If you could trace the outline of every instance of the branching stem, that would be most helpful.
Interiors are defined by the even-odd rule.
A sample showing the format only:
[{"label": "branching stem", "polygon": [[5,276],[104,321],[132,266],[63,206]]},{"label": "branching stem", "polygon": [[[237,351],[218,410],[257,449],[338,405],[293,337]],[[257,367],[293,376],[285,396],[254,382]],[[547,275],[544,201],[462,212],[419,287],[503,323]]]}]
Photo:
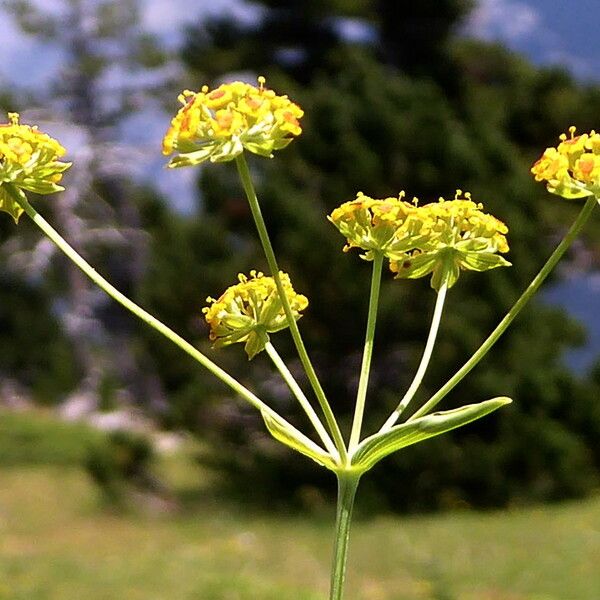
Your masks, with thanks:
[{"label": "branching stem", "polygon": [[341,472],[337,474],[338,478],[338,495],[335,537],[332,570],[331,575],[330,600],[342,600],[343,596],[348,550],[350,529],[354,502],[359,481],[359,476],[348,472]]},{"label": "branching stem", "polygon": [[380,291],[382,268],[384,256],[381,252],[374,253],[370,296],[365,341],[358,388],[353,421],[349,446],[350,453],[359,445],[369,379],[372,356],[377,315]]},{"label": "branching stem", "polygon": [[597,197],[590,196],[576,219],[565,236],[527,288],[499,324],[473,355],[441,389],[437,392],[418,410],[407,420],[411,421],[428,413],[474,368],[487,353],[533,296],[554,268],[578,235],[590,216],[597,202]]},{"label": "branching stem", "polygon": [[342,462],[347,462],[347,450],[338,424],[309,357],[283,287],[276,258],[267,230],[247,163],[243,153],[235,158],[238,171],[255,223],[271,274],[275,281],[280,298],[287,317],[289,328],[300,359],[320,406]]},{"label": "branching stem", "polygon": [[132,301],[118,290],[104,278],[71,247],[66,241],[33,207],[28,201],[24,194],[9,184],[4,184],[3,187],[42,231],[78,268],[107,294],[121,305],[168,339],[193,358],[234,391],[261,412],[266,412],[280,419],[283,418],[261,400],[253,393],[188,342],[152,315]]},{"label": "branching stem", "polygon": [[436,341],[446,296],[447,290],[447,286],[443,285],[438,292],[430,329],[424,351],[414,379],[396,409],[390,416],[380,430],[381,433],[390,430],[413,398],[423,380],[426,371],[430,362],[433,349]]}]

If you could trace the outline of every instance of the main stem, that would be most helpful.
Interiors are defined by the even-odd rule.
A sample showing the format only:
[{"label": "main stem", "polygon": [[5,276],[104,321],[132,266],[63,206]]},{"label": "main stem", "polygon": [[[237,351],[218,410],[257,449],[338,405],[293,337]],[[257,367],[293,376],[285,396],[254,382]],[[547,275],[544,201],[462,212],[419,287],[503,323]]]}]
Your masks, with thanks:
[{"label": "main stem", "polygon": [[328,427],[332,435],[342,463],[347,462],[347,450],[339,427],[307,352],[280,278],[279,269],[253,184],[247,163],[243,154],[236,156],[236,163],[238,171],[255,223],[271,274],[274,279],[287,319],[292,337],[302,364],[313,389],[325,418]]},{"label": "main stem", "polygon": [[359,442],[364,412],[370,372],[379,299],[381,280],[382,268],[384,256],[381,252],[377,252],[374,256],[368,314],[365,341],[358,388],[354,415],[349,446],[350,454],[355,449]]},{"label": "main stem", "polygon": [[320,438],[328,451],[332,457],[338,457],[338,452],[331,438],[304,393],[272,344],[269,341],[265,346],[265,350],[280,373],[286,383],[304,410]]},{"label": "main stem", "polygon": [[411,384],[395,410],[390,416],[380,430],[381,433],[391,429],[414,396],[422,381],[429,364],[439,329],[442,313],[448,287],[444,284],[438,292],[430,329],[424,351],[418,368],[414,378]]},{"label": "main stem", "polygon": [[590,196],[581,211],[576,220],[570,228],[565,236],[536,276],[517,301],[498,325],[473,355],[454,376],[417,411],[407,420],[410,421],[426,414],[431,410],[469,373],[487,353],[537,291],[578,235],[590,216],[597,201],[596,196]]},{"label": "main stem", "polygon": [[338,480],[338,488],[337,511],[333,560],[329,600],[342,600],[343,596],[349,540],[350,528],[351,524],[353,507],[360,476],[346,472],[341,472],[337,474]]},{"label": "main stem", "polygon": [[33,208],[24,195],[8,184],[4,184],[4,188],[48,238],[88,277],[106,293],[125,308],[171,341],[207,369],[239,395],[260,411],[265,411],[280,418],[280,416],[249,390],[184,339],[164,324],[124,295],[105,279],[79,255],[45,219]]}]

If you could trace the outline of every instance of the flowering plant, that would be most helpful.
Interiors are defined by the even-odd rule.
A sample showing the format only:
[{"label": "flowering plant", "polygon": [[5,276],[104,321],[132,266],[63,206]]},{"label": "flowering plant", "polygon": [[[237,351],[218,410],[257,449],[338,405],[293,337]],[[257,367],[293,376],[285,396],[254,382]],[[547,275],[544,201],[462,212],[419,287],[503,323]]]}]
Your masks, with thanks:
[{"label": "flowering plant", "polygon": [[[264,350],[309,418],[318,440],[300,430],[188,342],[112,286],[77,253],[30,204],[24,191],[46,194],[62,190],[58,183],[69,164],[59,160],[66,151],[59,143],[35,128],[20,124],[16,115],[9,115],[9,124],[0,125],[0,210],[11,214],[16,222],[23,211],[95,283],[127,309],[181,348],[259,411],[273,438],[335,473],[338,481],[338,502],[330,600],[342,599],[353,502],[361,477],[383,458],[405,447],[465,425],[511,402],[503,396],[445,411],[431,412],[485,355],[543,283],[585,224],[600,196],[600,135],[593,132],[579,136],[562,136],[558,147],[547,149],[531,170],[537,180],[546,182],[549,191],[569,199],[588,198],[569,231],[536,276],[501,322],[456,374],[409,417],[401,420],[421,383],[431,360],[447,292],[456,284],[462,271],[482,272],[511,265],[502,255],[508,253],[507,226],[459,189],[454,199],[422,204],[405,200],[403,191],[395,198],[375,199],[361,193],[333,211],[328,218],[346,239],[345,251],[359,247],[363,259],[372,263],[372,276],[363,355],[350,436],[342,432],[305,347],[297,322],[308,305],[308,299],[294,290],[288,274],[280,272],[243,151],[269,157],[301,134],[302,109],[287,98],[266,88],[264,78],[259,78],[259,87],[240,82],[225,84],[212,91],[205,87],[199,92],[185,92],[179,97],[184,105],[175,116],[164,138],[163,152],[171,157],[170,167],[194,166],[203,162],[235,161],[270,271],[268,275],[252,271],[249,277],[243,275],[216,299],[208,298],[204,313],[216,349],[242,342],[250,360]],[[397,279],[413,279],[431,275],[431,285],[436,295],[429,334],[413,381],[379,431],[363,437],[361,432],[367,396],[384,260]],[[312,390],[312,401],[301,388],[271,342],[271,335],[288,327]]]}]

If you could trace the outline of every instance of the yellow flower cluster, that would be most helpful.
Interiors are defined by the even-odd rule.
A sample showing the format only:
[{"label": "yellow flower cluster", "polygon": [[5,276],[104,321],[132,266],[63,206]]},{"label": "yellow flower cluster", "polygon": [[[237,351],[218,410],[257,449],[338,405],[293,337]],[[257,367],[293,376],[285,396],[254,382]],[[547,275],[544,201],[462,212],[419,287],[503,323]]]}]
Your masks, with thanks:
[{"label": "yellow flower cluster", "polygon": [[299,121],[303,114],[302,109],[284,96],[279,96],[273,91],[264,87],[264,77],[258,77],[259,87],[237,81],[222,85],[211,91],[205,85],[200,92],[185,91],[178,97],[183,106],[173,119],[163,141],[163,155],[175,154],[168,166],[179,167],[199,164],[208,159],[212,162],[230,161],[245,149],[256,154],[271,157],[274,150],[283,149],[302,132]]},{"label": "yellow flower cluster", "polygon": [[[210,338],[217,348],[239,342],[245,342],[245,351],[250,359],[263,350],[269,339],[269,334],[285,329],[288,325],[284,309],[274,279],[252,270],[249,278],[242,274],[238,275],[239,283],[228,288],[218,299],[206,298],[210,305],[202,309],[206,320],[210,327]],[[286,273],[279,272],[288,302],[296,319],[300,318],[300,312],[308,306],[308,298],[295,292]]]},{"label": "yellow flower cluster", "polygon": [[394,252],[399,253],[410,249],[418,240],[423,223],[420,219],[416,218],[417,208],[414,200],[412,204],[403,200],[405,193],[401,192],[397,198],[374,199],[359,192],[355,200],[347,202],[334,210],[328,218],[347,239],[347,243],[344,247],[344,253],[355,247],[366,251],[361,257],[372,261],[374,252],[382,252],[388,256]]},{"label": "yellow flower cluster", "polygon": [[483,271],[502,266],[510,266],[510,263],[497,253],[507,253],[509,249],[506,237],[508,229],[504,223],[493,216],[483,212],[483,205],[473,202],[468,192],[461,198],[462,192],[458,190],[454,199],[449,201],[440,198],[438,202],[424,205],[418,208],[423,223],[422,237],[417,246],[399,256],[391,257],[390,268],[397,278],[418,278],[432,273],[431,286],[438,291],[443,283],[450,287],[457,281],[461,270]]},{"label": "yellow flower cluster", "polygon": [[0,210],[7,212],[17,221],[23,211],[20,207],[4,188],[4,184],[11,184],[18,188],[41,194],[53,193],[65,189],[58,185],[62,177],[62,173],[72,164],[58,161],[67,152],[55,139],[41,132],[37,128],[19,123],[19,115],[15,113],[8,113],[9,122],[5,124],[0,124]]},{"label": "yellow flower cluster", "polygon": [[398,198],[374,199],[359,193],[356,200],[343,204],[332,212],[329,219],[347,239],[346,251],[355,246],[366,251],[361,257],[371,261],[376,253],[380,253],[390,260],[390,267],[398,278],[419,278],[432,273],[432,287],[438,291],[443,283],[450,287],[456,282],[462,269],[481,271],[511,264],[497,254],[507,252],[509,248],[506,239],[507,227],[493,216],[483,212],[483,206],[472,201],[468,192],[464,197],[459,189],[454,199],[449,201],[440,198],[439,202],[419,206],[416,198],[411,204],[403,200],[403,192]]},{"label": "yellow flower cluster", "polygon": [[550,192],[568,199],[580,198],[600,194],[600,134],[594,131],[580,135],[575,135],[576,127],[569,128],[570,137],[563,133],[560,137],[560,142],[557,147],[547,148],[540,159],[534,164],[531,170],[537,181],[545,181]]}]

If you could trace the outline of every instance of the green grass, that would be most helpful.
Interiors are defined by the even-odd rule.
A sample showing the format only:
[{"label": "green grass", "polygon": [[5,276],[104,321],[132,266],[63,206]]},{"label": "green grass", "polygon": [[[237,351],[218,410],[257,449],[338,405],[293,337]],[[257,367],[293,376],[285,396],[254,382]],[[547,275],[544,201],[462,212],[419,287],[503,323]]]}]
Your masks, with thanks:
[{"label": "green grass", "polygon": [[[245,514],[243,507],[215,500],[210,494],[209,482],[195,509],[184,515],[155,517],[111,514],[99,510],[96,491],[83,473],[74,467],[44,466],[0,468],[0,600],[250,600],[314,600],[326,598],[331,537],[330,514],[316,519],[291,515]],[[381,517],[356,523],[352,536],[347,600],[597,600],[600,596],[600,498],[589,501],[550,507],[483,514],[469,512],[422,517]],[[186,478],[180,459],[176,464],[180,485]]]},{"label": "green grass", "polygon": [[42,411],[19,413],[0,410],[0,468],[5,466],[50,464],[61,465],[82,465],[91,444],[106,440],[106,435],[84,424],[60,421],[51,415]]}]

